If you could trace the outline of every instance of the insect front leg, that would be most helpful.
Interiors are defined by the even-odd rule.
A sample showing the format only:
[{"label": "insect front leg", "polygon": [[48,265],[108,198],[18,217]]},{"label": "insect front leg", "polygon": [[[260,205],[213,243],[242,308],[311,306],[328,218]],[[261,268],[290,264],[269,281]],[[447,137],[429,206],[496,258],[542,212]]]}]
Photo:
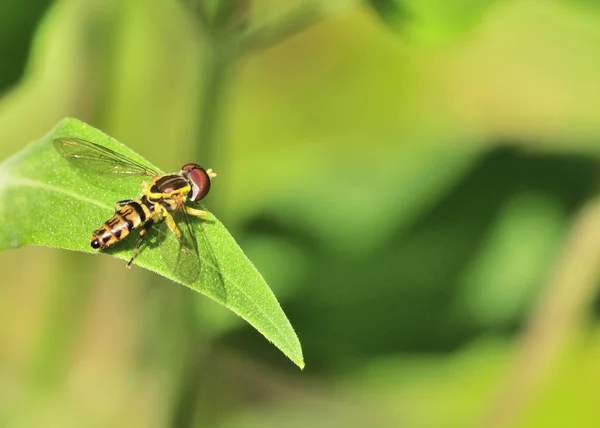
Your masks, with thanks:
[{"label": "insect front leg", "polygon": [[[142,192],[143,194],[147,194],[148,193],[151,186],[148,182],[142,182]],[[155,180],[153,178],[153,184]]]},{"label": "insect front leg", "polygon": [[[177,237],[180,241],[182,238],[182,234],[180,230],[177,226],[172,215],[169,213],[165,211],[163,215],[165,219],[165,221],[168,227]],[[188,250],[182,247],[182,251],[187,254],[189,254]]]},{"label": "insect front leg", "polygon": [[203,217],[208,216],[208,212],[207,211],[195,209],[187,206],[185,207],[187,214],[188,214],[192,216],[199,217]]},{"label": "insect front leg", "polygon": [[173,217],[169,212],[165,211],[163,214],[164,217],[168,227],[177,237],[180,240],[182,235],[181,232],[177,226]]},{"label": "insect front leg", "polygon": [[140,231],[140,234],[139,239],[134,250],[131,258],[127,264],[126,267],[130,268],[133,261],[139,252],[139,251],[144,240],[149,230],[153,225],[154,223],[154,219],[152,218],[145,223]]}]

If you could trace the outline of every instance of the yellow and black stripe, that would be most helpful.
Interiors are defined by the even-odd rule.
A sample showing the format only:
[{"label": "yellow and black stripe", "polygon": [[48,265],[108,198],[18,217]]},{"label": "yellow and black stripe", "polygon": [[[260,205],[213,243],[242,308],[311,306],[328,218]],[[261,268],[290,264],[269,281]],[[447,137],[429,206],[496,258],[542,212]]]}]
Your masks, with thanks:
[{"label": "yellow and black stripe", "polygon": [[156,179],[150,188],[147,195],[152,202],[157,202],[161,200],[172,198],[177,195],[182,197],[185,199],[190,191],[191,187],[187,179],[186,179],[180,175],[166,175]]},{"label": "yellow and black stripe", "polygon": [[144,230],[148,228],[162,217],[162,211],[173,212],[179,208],[175,196],[184,200],[190,191],[191,187],[187,179],[179,175],[172,174],[155,178],[148,191],[141,199],[122,201],[115,204],[119,208],[112,217],[93,233],[91,240],[91,247],[95,249],[104,249],[123,239],[133,230],[146,223]]},{"label": "yellow and black stripe", "polygon": [[[209,193],[211,179],[217,175],[210,169],[204,170],[199,164],[191,163],[183,165],[179,173],[162,175],[156,170],[126,156],[101,145],[75,137],[62,137],[54,140],[54,147],[61,156],[75,166],[84,170],[102,175],[151,177],[153,182],[143,184],[142,194],[138,199],[116,202],[114,215],[98,229],[94,231],[91,240],[91,248],[102,250],[124,239],[136,228],[140,228],[138,242],[127,265],[130,266],[139,251],[148,232],[155,223],[165,221],[167,226],[181,241],[182,247],[199,257],[197,243],[188,223],[187,216],[204,217],[208,215],[206,211],[183,205],[186,201],[197,202]],[[179,220],[185,222],[186,228],[182,231],[177,227],[175,214],[183,213]],[[188,239],[182,239],[185,233]]]},{"label": "yellow and black stripe", "polygon": [[92,248],[97,249],[104,249],[123,239],[134,229],[145,223],[149,219],[154,215],[155,205],[151,203],[145,196],[138,200],[117,202],[117,206],[122,205],[109,220],[104,223],[100,228],[93,232],[91,243]]}]

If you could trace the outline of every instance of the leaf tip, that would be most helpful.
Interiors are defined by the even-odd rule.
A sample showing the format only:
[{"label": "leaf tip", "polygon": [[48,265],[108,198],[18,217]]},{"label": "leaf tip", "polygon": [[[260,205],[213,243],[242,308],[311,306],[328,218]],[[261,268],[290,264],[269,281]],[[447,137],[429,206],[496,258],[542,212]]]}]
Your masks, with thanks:
[{"label": "leaf tip", "polygon": [[288,358],[302,370],[304,370],[305,366],[304,358],[301,349],[297,354],[293,355],[293,356],[287,353],[285,353]]}]

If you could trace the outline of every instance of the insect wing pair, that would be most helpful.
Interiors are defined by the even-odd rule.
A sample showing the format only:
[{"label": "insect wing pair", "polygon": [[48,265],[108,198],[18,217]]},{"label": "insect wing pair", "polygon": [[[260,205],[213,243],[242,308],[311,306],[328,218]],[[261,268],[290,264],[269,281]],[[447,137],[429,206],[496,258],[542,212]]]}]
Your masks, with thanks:
[{"label": "insect wing pair", "polygon": [[[66,137],[54,140],[54,147],[61,156],[72,164],[88,173],[117,177],[138,176],[146,176],[152,178],[153,187],[145,186],[141,199],[124,201],[117,204],[114,216],[95,232],[92,238],[92,247],[103,249],[121,240],[133,229],[142,226],[138,244],[128,265],[133,261],[147,231],[155,221],[162,221],[158,234],[163,262],[186,282],[193,282],[200,273],[200,253],[197,239],[190,222],[188,212],[198,216],[205,216],[206,212],[186,207],[186,200],[196,201],[206,196],[210,187],[210,180],[217,175],[210,170],[205,171],[196,164],[186,164],[179,174],[163,174],[128,157],[98,144],[77,138]],[[203,254],[212,254],[210,246],[202,233]],[[155,185],[161,182],[172,182],[178,186],[165,188]],[[118,206],[131,208],[129,211],[119,210]],[[131,218],[119,213],[127,212]]]}]

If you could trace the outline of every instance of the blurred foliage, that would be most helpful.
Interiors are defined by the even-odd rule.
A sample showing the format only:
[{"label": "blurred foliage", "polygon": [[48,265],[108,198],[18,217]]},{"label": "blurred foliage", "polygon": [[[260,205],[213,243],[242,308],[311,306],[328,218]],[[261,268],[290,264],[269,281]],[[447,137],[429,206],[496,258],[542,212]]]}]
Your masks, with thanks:
[{"label": "blurred foliage", "polygon": [[364,0],[388,26],[403,36],[408,37],[413,41],[429,43],[437,43],[448,42],[448,39],[473,29],[472,27],[481,21],[485,12],[497,0],[456,0],[452,1],[436,0]]},{"label": "blurred foliage", "polygon": [[[502,404],[498,393],[523,349],[519,337],[550,280],[581,207],[596,195],[600,130],[600,57],[600,10],[581,0],[445,1],[334,1],[250,1],[244,28],[212,40],[191,4],[169,0],[105,2],[57,0],[38,26],[23,78],[0,98],[0,158],[8,157],[65,116],[76,116],[95,125],[168,170],[175,170],[193,154],[220,173],[207,205],[225,224],[273,288],[304,346],[307,368],[299,374],[257,334],[207,300],[143,273],[124,272],[121,263],[102,256],[81,264],[76,256],[35,248],[0,254],[0,311],[9,322],[0,323],[0,426],[94,425],[151,427],[351,426],[413,427],[484,426],[491,408]],[[564,347],[556,350],[548,372],[528,396],[515,394],[522,402],[511,427],[599,426],[593,399],[598,382],[597,318],[581,307]],[[547,331],[563,332],[560,304],[545,319]],[[576,295],[579,277],[566,279]],[[597,264],[593,254],[577,263]],[[14,269],[25,262],[36,269]]]},{"label": "blurred foliage", "polygon": [[28,49],[31,44],[35,30],[48,7],[52,2],[48,0],[35,0],[28,3],[28,7],[19,7],[23,4],[17,0],[3,0],[2,7],[3,12],[10,11],[10,13],[4,13],[0,14],[0,56],[3,60],[0,69],[0,93],[4,92],[10,86],[16,84],[20,76],[24,70],[27,59]]},{"label": "blurred foliage", "polygon": [[[307,360],[330,371],[354,370],[367,359],[377,355],[412,351],[429,352],[452,351],[489,330],[511,332],[527,310],[562,240],[561,231],[567,226],[567,221],[593,191],[593,185],[598,179],[598,161],[583,157],[534,156],[515,149],[499,149],[484,156],[453,188],[409,225],[390,230],[386,238],[376,250],[370,249],[360,256],[341,256],[315,237],[296,244],[306,253],[305,280],[292,300],[284,304],[306,346]],[[283,226],[290,213],[283,213],[279,216],[261,220],[248,228],[270,234],[275,239],[298,234]],[[509,207],[513,208],[510,231],[502,218]],[[237,343],[250,336],[243,330],[232,342]],[[402,311],[386,302],[402,302]],[[494,252],[492,261],[484,261],[489,251]],[[325,266],[318,260],[329,260]]]},{"label": "blurred foliage", "polygon": [[401,1],[387,0],[366,0],[365,3],[371,7],[383,21],[389,24],[393,28],[395,27],[400,29],[403,23],[408,17],[405,5]]}]

